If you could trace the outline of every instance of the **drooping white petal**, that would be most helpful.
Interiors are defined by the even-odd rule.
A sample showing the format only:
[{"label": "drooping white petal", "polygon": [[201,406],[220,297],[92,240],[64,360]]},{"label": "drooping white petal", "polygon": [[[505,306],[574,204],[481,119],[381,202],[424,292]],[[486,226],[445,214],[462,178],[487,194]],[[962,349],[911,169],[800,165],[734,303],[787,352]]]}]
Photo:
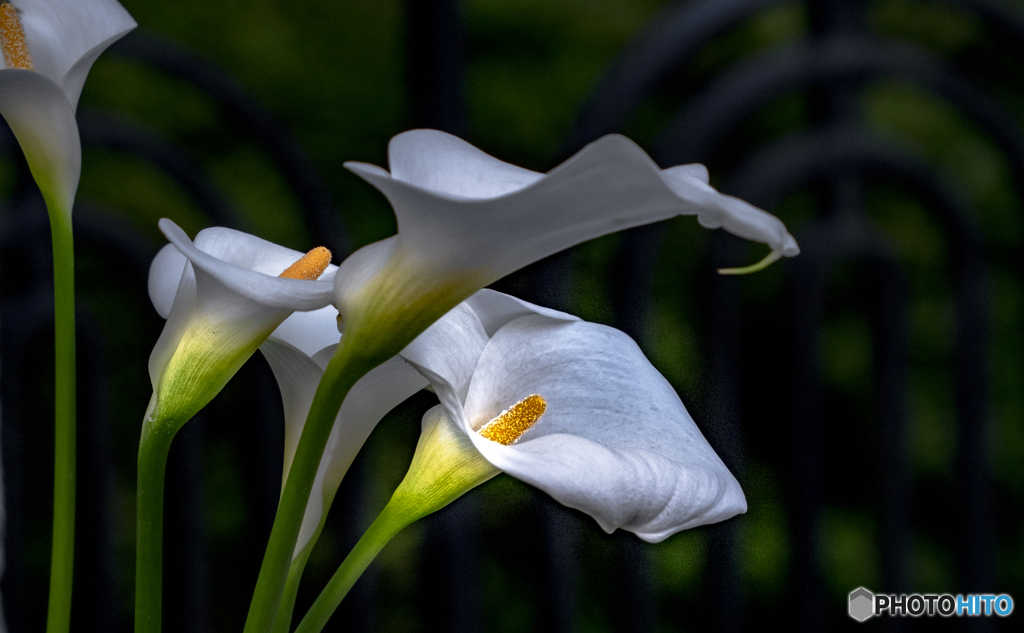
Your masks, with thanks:
[{"label": "drooping white petal", "polygon": [[475,430],[516,402],[536,392],[545,398],[549,407],[539,422],[510,447],[491,442],[466,429],[482,454],[498,468],[545,491],[561,503],[592,515],[607,532],[621,527],[655,543],[680,530],[725,519],[746,510],[745,498],[737,482],[702,436],[673,389],[651,365],[629,337],[611,328],[583,322],[556,323],[535,315],[517,319],[498,331],[486,347],[476,368],[465,404],[463,423]]},{"label": "drooping white petal", "polygon": [[319,280],[284,279],[277,276],[304,254],[241,232],[219,227],[200,231],[194,244],[177,225],[168,219],[161,219],[158,226],[170,242],[189,259],[194,267],[207,273],[233,292],[265,306],[295,310],[314,310],[322,308],[331,302],[336,266],[330,265]]},{"label": "drooping white petal", "polygon": [[776,255],[790,257],[800,253],[796,242],[779,219],[737,198],[721,194],[707,184],[707,172],[695,173],[692,165],[685,165],[662,171],[663,179],[681,199],[688,200],[701,211],[697,213],[699,223],[706,228],[722,228],[740,237],[769,244]]},{"label": "drooping white petal", "polygon": [[[344,261],[335,281],[336,304],[348,322],[362,326],[391,318],[387,326],[398,332],[416,319],[429,323],[440,315],[430,311],[443,310],[463,300],[482,287],[527,264],[594,237],[678,215],[696,215],[713,218],[721,226],[770,245],[778,256],[795,254],[795,244],[775,218],[733,198],[718,194],[702,180],[703,170],[688,165],[664,173],[637,145],[622,136],[607,136],[591,144],[544,176],[508,165],[447,134],[431,130],[414,130],[395,137],[389,147],[392,172],[361,163],[346,163],[346,167],[377,187],[391,202],[399,225],[398,235],[365,248]],[[395,306],[405,306],[409,314],[395,317]],[[409,325],[409,333],[418,332],[418,326]]]},{"label": "drooping white petal", "polygon": [[108,46],[137,26],[136,22],[116,0],[9,0],[18,10],[36,71],[60,86],[74,112],[84,83],[93,63]]},{"label": "drooping white petal", "polygon": [[0,70],[0,111],[18,140],[35,180],[49,203],[53,203],[70,215],[81,173],[81,147],[74,109],[57,84],[36,72],[19,69]]}]

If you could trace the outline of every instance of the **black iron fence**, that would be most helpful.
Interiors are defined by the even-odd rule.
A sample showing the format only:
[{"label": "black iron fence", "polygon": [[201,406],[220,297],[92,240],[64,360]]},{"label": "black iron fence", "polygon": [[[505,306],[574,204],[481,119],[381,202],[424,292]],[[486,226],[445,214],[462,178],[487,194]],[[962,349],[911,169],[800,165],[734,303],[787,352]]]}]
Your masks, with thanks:
[{"label": "black iron fence", "polygon": [[[668,4],[619,56],[582,110],[549,168],[601,134],[623,131],[638,139],[663,166],[704,161],[719,188],[779,215],[795,233],[803,254],[750,278],[720,277],[713,270],[752,258],[747,246],[725,235],[699,234],[682,220],[632,230],[541,262],[497,285],[526,299],[607,321],[632,335],[680,391],[702,430],[748,492],[749,514],[650,546],[622,534],[604,536],[590,520],[513,481],[497,479],[395,540],[343,605],[331,626],[353,631],[736,631],[760,628],[769,619],[809,632],[845,626],[846,593],[862,583],[882,592],[993,592],[1023,595],[1021,401],[1021,199],[1024,189],[1023,83],[1024,15],[1019,6],[993,0],[934,2],[695,0]],[[74,626],[76,630],[128,631],[133,588],[134,468],[138,423],[150,393],[145,361],[162,324],[148,304],[145,272],[160,243],[156,232],[127,217],[132,201],[81,196],[75,210],[79,285],[79,491]],[[274,381],[262,360],[256,359],[176,440],[168,476],[166,630],[214,631],[240,629],[279,496],[283,427]],[[0,380],[5,514],[3,603],[9,631],[41,628],[48,562],[52,429],[52,301],[46,215],[12,137],[0,137],[6,182],[0,216]],[[225,143],[251,147],[272,170],[304,229],[342,257],[352,245],[343,227],[357,211],[337,205],[323,179],[285,129],[226,75],[205,60],[141,31],[111,48],[115,62],[160,75],[206,102],[223,132],[183,149],[141,123],[83,108],[78,118],[88,163],[141,165],[156,190],[182,199],[193,223],[249,228],[250,220],[195,151],[217,152]],[[461,2],[409,0],[405,15],[410,124],[473,136],[472,114],[464,98],[475,42],[466,38]],[[404,471],[428,397],[424,394],[385,421],[349,473],[300,595],[298,611],[307,606]],[[961,166],[898,134],[877,109],[905,90],[954,122],[990,157],[1000,193],[984,197],[949,174]],[[957,45],[930,42],[907,16],[937,14],[950,23],[971,26]],[[946,627],[985,630],[1013,625],[1012,619],[886,620],[888,629]],[[766,20],[793,25],[793,35],[766,49],[748,50],[742,39]]]}]

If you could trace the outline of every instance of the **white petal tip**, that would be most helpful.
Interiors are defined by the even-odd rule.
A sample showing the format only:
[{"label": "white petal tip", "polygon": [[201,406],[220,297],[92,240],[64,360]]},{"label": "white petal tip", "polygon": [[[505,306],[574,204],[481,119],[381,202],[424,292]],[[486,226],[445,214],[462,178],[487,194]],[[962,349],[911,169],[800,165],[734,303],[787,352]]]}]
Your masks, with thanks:
[{"label": "white petal tip", "polygon": [[391,178],[391,174],[387,171],[378,166],[366,163],[355,161],[348,161],[342,164],[348,170],[365,179],[368,176],[375,176]]}]

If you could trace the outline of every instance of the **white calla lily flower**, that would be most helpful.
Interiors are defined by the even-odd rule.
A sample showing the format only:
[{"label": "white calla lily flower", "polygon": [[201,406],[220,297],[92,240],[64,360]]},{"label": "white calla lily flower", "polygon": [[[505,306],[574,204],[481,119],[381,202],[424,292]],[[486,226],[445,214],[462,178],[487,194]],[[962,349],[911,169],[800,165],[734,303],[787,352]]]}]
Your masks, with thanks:
[{"label": "white calla lily flower", "polygon": [[661,170],[639,146],[622,136],[609,135],[589,145],[546,175],[507,164],[448,134],[432,130],[413,130],[394,137],[389,146],[390,172],[366,163],[346,163],[346,167],[378,188],[390,201],[397,219],[399,234],[362,248],[343,262],[335,283],[336,304],[348,327],[356,330],[366,356],[381,359],[393,355],[425,327],[475,291],[532,262],[592,238],[679,215],[695,215],[705,227],[721,227],[741,237],[766,243],[772,250],[761,266],[800,250],[779,219],[736,198],[720,194],[708,185],[708,173],[701,165],[687,165]]},{"label": "white calla lily flower", "polygon": [[330,305],[336,266],[329,264],[330,254],[326,249],[315,249],[306,255],[238,231],[224,228],[209,228],[198,233],[194,242],[173,222],[163,219],[159,226],[171,243],[160,251],[150,268],[149,291],[154,307],[168,320],[151,354],[149,368],[155,395],[148,416],[183,424],[215,395],[260,345],[274,332],[283,343],[309,357],[340,338],[335,324],[336,311]]},{"label": "white calla lily flower", "polygon": [[[588,513],[609,533],[621,527],[654,544],[682,530],[727,519],[746,511],[746,501],[739,484],[712,449],[667,381],[653,368],[630,337],[610,327],[590,323],[489,290],[481,290],[436,322],[398,355],[427,379],[442,402],[424,414],[421,433],[409,470],[384,509],[361,538],[299,624],[298,631],[320,631],[356,581],[380,550],[403,528],[441,508],[503,471],[539,488],[564,505]],[[354,422],[342,416],[335,425]],[[297,580],[291,577],[289,587],[297,587]],[[360,390],[358,382],[348,397]]]},{"label": "white calla lily flower", "polygon": [[[502,324],[440,319],[434,329],[448,329],[445,337],[479,353],[451,355],[448,348],[419,338],[400,354],[427,377],[442,403],[424,417],[424,435],[440,424],[450,446],[460,445],[463,453],[475,451],[497,471],[503,471],[544,491],[562,504],[588,513],[609,533],[620,527],[656,543],[681,530],[726,519],[746,511],[746,500],[738,483],[702,435],[672,387],[648,361],[633,341],[619,330],[549,312],[519,316]],[[494,300],[494,293],[473,300]],[[472,471],[478,478],[479,466]]]},{"label": "white calla lily flower", "polygon": [[0,5],[0,58],[0,112],[7,121],[22,147],[33,175],[49,204],[70,214],[81,171],[81,147],[75,115],[79,96],[92,65],[106,48],[138,25],[117,0],[10,0]]}]

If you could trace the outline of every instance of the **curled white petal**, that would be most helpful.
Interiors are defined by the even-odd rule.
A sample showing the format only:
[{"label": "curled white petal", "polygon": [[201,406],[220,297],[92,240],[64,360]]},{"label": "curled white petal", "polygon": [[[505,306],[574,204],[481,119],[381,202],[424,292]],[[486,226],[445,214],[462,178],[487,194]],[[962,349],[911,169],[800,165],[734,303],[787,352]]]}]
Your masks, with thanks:
[{"label": "curled white petal", "polygon": [[741,201],[720,194],[707,185],[704,167],[689,165],[662,171],[639,146],[622,136],[610,135],[597,140],[545,175],[506,164],[443,132],[417,129],[394,137],[389,147],[390,172],[364,163],[346,163],[346,167],[372,184],[386,196],[395,211],[399,234],[360,250],[343,263],[336,278],[335,303],[348,322],[377,323],[398,305],[422,315],[433,304],[454,305],[480,288],[521,267],[576,244],[601,235],[679,215],[696,215],[703,221],[769,245],[778,256],[797,254],[796,243],[776,218]]},{"label": "curled white petal", "polygon": [[[430,130],[414,130],[394,137],[389,144],[389,157],[390,177],[403,182],[455,198],[483,199],[496,197],[519,190],[543,178],[543,174],[515,166],[492,157],[459,138]],[[353,162],[352,166],[358,168],[359,164]]]},{"label": "curled white petal", "polygon": [[[672,388],[626,335],[607,327],[583,322],[557,323],[536,315],[516,319],[498,331],[488,344],[475,369],[463,413],[455,415],[480,452],[496,467],[551,494],[559,502],[592,515],[606,531],[623,528],[655,543],[680,530],[725,519],[745,511],[746,503],[740,486],[703,437]],[[481,438],[475,431],[504,409],[534,392],[543,396],[549,407],[539,422],[510,447]]]},{"label": "curled white petal", "polygon": [[62,88],[73,111],[76,107],[81,90],[92,64],[107,47],[137,26],[136,22],[116,0],[9,0],[18,10],[36,71]]},{"label": "curled white petal", "polygon": [[160,220],[159,227],[167,238],[193,265],[216,279],[232,292],[265,306],[295,310],[316,310],[330,304],[333,292],[333,277],[338,267],[330,265],[319,280],[284,279],[276,276],[303,254],[244,233],[225,228],[206,229],[198,234],[195,243],[173,222],[165,218]]}]

